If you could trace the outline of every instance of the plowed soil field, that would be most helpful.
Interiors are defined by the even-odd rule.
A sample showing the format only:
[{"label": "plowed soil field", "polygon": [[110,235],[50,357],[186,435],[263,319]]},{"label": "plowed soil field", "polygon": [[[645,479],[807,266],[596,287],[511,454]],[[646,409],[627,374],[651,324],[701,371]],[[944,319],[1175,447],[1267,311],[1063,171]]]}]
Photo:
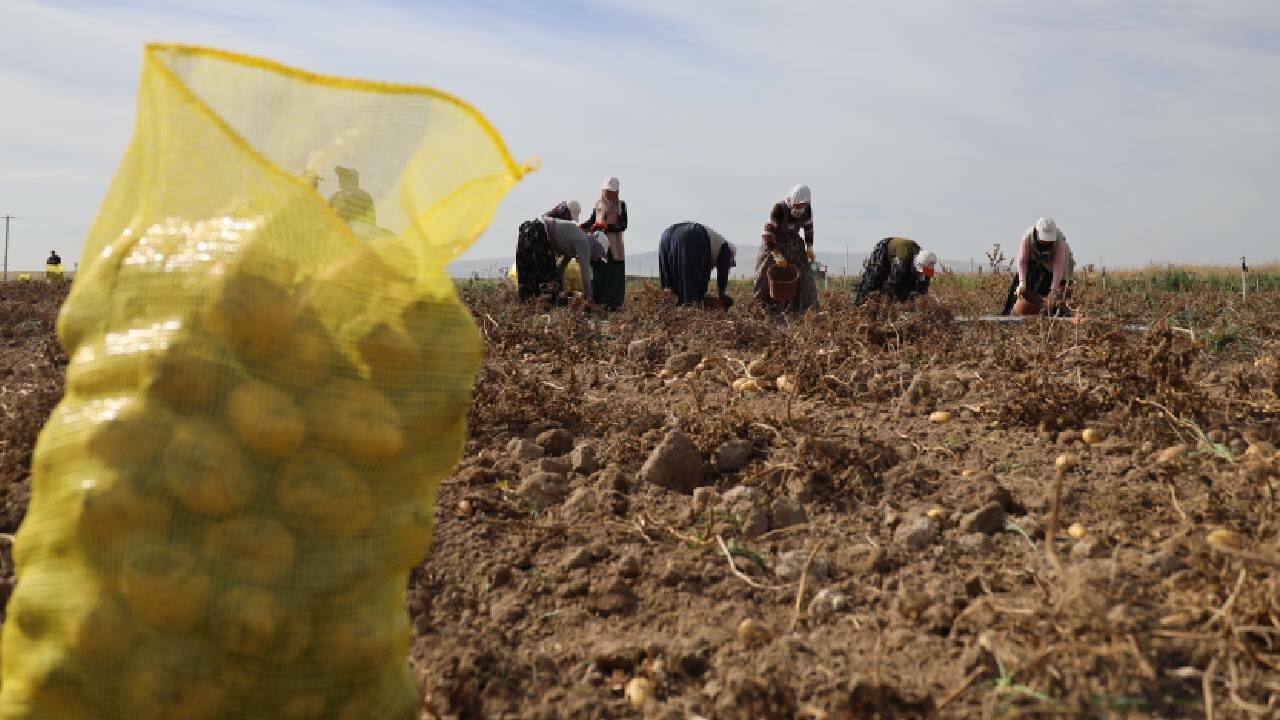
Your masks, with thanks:
[{"label": "plowed soil field", "polygon": [[[440,489],[436,541],[430,556],[412,575],[406,604],[416,633],[411,659],[421,678],[428,718],[547,718],[1280,717],[1280,361],[1280,294],[1107,293],[1086,283],[1074,297],[1084,321],[980,322],[963,319],[1000,304],[1003,280],[980,286],[942,280],[928,303],[854,308],[846,293],[827,292],[818,309],[797,320],[765,315],[743,294],[729,314],[683,309],[653,287],[631,286],[626,308],[608,316],[517,305],[510,288],[480,283],[460,288],[489,348],[477,382],[466,456]],[[13,533],[28,501],[31,445],[60,392],[66,360],[52,334],[61,292],[42,284],[6,285],[0,311],[0,532]],[[5,546],[0,596],[7,598],[13,575]]]}]

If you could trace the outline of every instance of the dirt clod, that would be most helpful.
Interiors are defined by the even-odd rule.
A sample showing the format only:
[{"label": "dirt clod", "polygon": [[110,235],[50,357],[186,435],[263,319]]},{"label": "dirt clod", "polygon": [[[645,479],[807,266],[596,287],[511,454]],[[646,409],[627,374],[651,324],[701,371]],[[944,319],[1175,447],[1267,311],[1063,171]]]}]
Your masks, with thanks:
[{"label": "dirt clod", "polygon": [[639,477],[642,482],[678,492],[691,494],[695,488],[704,484],[705,474],[705,466],[702,455],[691,439],[682,430],[670,430],[649,456],[640,471]]},{"label": "dirt clod", "polygon": [[574,439],[572,433],[562,427],[545,431],[538,435],[535,442],[544,449],[547,455],[558,456],[570,452],[573,448]]},{"label": "dirt clod", "polygon": [[716,470],[722,473],[730,473],[738,471],[747,465],[754,451],[754,447],[750,440],[739,438],[735,438],[724,443],[717,448],[713,458],[713,463]]},{"label": "dirt clod", "polygon": [[964,532],[971,533],[995,534],[1004,530],[1006,522],[1006,512],[1003,505],[997,502],[992,502],[979,509],[968,514],[961,520],[960,527]]}]

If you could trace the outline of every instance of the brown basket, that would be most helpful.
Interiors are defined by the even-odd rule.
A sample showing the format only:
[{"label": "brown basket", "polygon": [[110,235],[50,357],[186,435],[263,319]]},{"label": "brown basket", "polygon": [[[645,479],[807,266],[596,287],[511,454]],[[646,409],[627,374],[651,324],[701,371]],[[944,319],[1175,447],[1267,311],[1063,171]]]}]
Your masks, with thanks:
[{"label": "brown basket", "polygon": [[776,302],[787,302],[793,300],[797,294],[798,282],[801,274],[799,268],[794,265],[789,265],[783,269],[775,264],[769,268],[767,275],[769,295]]}]

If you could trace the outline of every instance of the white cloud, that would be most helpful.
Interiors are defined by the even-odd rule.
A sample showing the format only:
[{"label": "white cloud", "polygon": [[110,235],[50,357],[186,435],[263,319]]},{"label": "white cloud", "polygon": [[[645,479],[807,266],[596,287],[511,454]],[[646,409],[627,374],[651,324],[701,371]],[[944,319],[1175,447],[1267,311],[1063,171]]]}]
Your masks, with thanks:
[{"label": "white cloud", "polygon": [[[518,158],[540,155],[544,166],[514,190],[468,258],[510,255],[517,224],[565,197],[591,202],[603,176],[619,175],[632,213],[628,247],[651,250],[665,225],[692,218],[713,225],[742,244],[755,244],[767,207],[797,181],[814,186],[819,243],[831,250],[867,248],[886,233],[914,236],[948,257],[979,257],[994,241],[1008,244],[1040,214],[1056,216],[1082,260],[1137,265],[1151,260],[1228,262],[1237,256],[1280,257],[1267,233],[1280,173],[1280,5],[1263,0],[1073,1],[1048,5],[999,0],[895,3],[740,0],[593,0],[591,7],[549,4],[539,25],[459,3],[416,7],[332,2],[178,2],[148,7],[54,6],[11,0],[5,16],[26,29],[0,56],[8,112],[0,113],[0,210],[32,219],[15,223],[16,257],[37,264],[52,239],[67,248],[82,236],[130,133],[141,48],[149,40],[186,41],[251,52],[317,71],[431,84],[456,93],[479,107],[501,131]],[[592,32],[557,30],[554,16],[578,12],[630,16],[643,33],[616,19]]]}]

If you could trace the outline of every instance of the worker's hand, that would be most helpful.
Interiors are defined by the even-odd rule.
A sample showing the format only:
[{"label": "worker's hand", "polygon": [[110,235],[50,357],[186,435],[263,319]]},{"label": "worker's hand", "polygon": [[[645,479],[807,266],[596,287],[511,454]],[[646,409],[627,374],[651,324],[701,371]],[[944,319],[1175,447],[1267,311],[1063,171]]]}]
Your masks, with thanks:
[{"label": "worker's hand", "polygon": [[1025,299],[1027,290],[1024,285],[1019,285],[1016,290],[1015,295],[1016,297]]},{"label": "worker's hand", "polygon": [[815,259],[815,253],[811,245],[807,249],[807,257],[808,261],[812,263]]},{"label": "worker's hand", "polygon": [[773,255],[774,264],[780,268],[785,268],[789,266],[788,262],[783,255],[779,252],[775,252],[771,255]]},{"label": "worker's hand", "polygon": [[597,222],[593,227],[594,230],[602,231],[606,229],[607,225],[601,222]]}]

